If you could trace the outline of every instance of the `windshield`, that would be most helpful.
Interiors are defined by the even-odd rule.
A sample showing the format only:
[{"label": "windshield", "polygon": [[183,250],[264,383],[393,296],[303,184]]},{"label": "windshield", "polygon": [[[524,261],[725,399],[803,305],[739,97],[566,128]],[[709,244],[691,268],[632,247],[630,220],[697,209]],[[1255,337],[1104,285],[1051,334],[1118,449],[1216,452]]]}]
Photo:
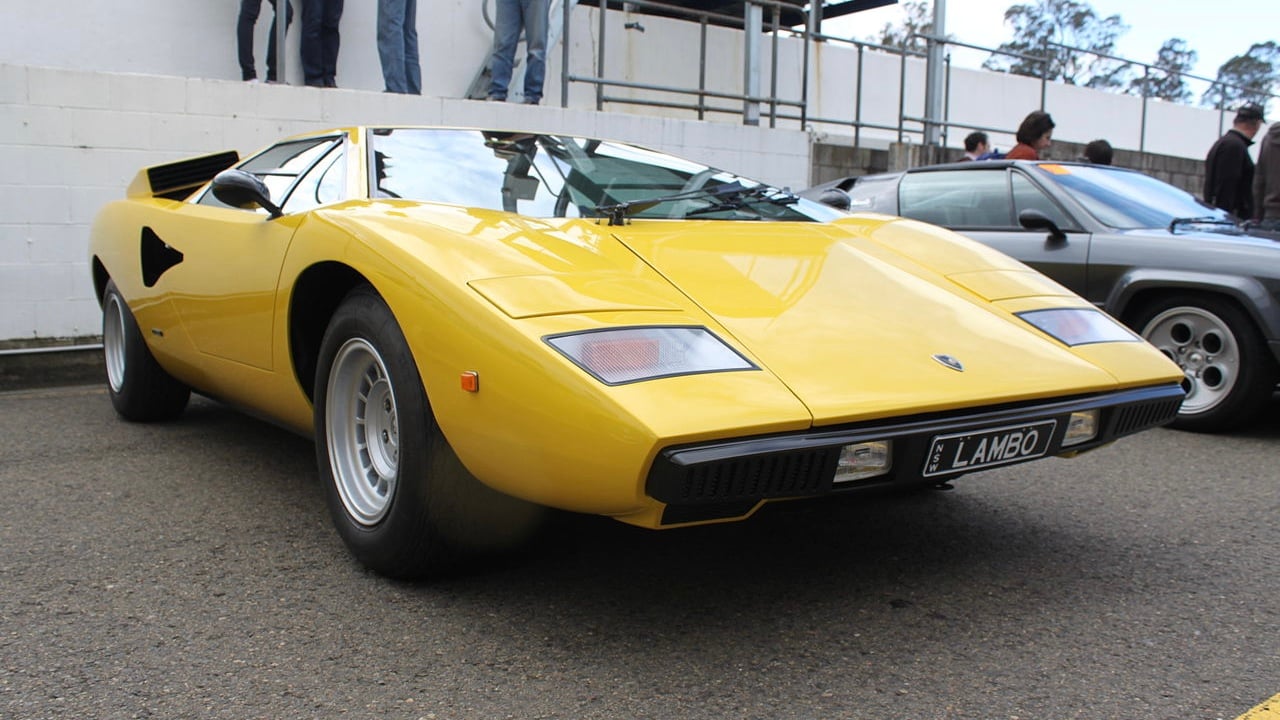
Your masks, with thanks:
[{"label": "windshield", "polygon": [[774,190],[757,182],[696,162],[626,144],[587,138],[457,129],[403,128],[370,131],[372,196],[450,203],[519,213],[537,217],[609,217],[602,208],[689,193],[690,197],[673,199],[627,213],[633,218],[827,221],[844,214],[811,201],[723,203],[713,192],[701,197],[697,192],[735,183],[762,193]]},{"label": "windshield", "polygon": [[1141,173],[1115,168],[1091,166],[1043,164],[1036,166],[1038,172],[1045,173],[1083,206],[1091,215],[1104,224],[1117,229],[1169,228],[1175,219],[1193,219],[1202,222],[1232,222],[1230,216],[1224,211],[1206,204],[1186,191]]}]

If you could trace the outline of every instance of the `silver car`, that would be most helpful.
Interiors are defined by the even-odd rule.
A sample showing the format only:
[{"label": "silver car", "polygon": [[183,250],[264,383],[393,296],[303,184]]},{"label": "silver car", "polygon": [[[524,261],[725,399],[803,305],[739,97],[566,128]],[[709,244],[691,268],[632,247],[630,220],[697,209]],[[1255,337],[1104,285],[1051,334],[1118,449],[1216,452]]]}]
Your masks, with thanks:
[{"label": "silver car", "polygon": [[1063,162],[985,161],[922,167],[903,172],[841,179],[805,190],[804,195],[838,205],[846,192],[850,211],[898,215],[946,227],[1011,255],[1055,279],[1118,318],[1162,350],[1185,370],[1187,395],[1174,426],[1197,431],[1221,431],[1245,423],[1267,406],[1280,376],[1280,236],[1245,230],[1231,215],[1207,205],[1185,191],[1144,174],[1115,167]]}]

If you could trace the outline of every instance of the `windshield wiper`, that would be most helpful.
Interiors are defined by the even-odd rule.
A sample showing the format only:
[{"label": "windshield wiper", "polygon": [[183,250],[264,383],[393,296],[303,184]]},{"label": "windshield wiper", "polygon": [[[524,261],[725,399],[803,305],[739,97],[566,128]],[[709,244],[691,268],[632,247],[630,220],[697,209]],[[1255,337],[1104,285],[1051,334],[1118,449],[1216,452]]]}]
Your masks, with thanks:
[{"label": "windshield wiper", "polygon": [[1203,216],[1201,217],[1194,217],[1174,218],[1171,222],[1168,228],[1170,233],[1176,232],[1176,228],[1183,225],[1207,224],[1222,225],[1227,225],[1233,227],[1238,227],[1237,223],[1231,219],[1213,216]]},{"label": "windshield wiper", "polygon": [[627,218],[634,214],[667,202],[694,199],[704,199],[712,201],[709,206],[691,210],[686,216],[741,209],[744,204],[754,201],[763,201],[779,205],[789,205],[798,202],[799,198],[791,193],[762,185],[748,188],[736,180],[710,187],[671,195],[596,206],[596,211],[608,216],[610,226],[626,224]]}]

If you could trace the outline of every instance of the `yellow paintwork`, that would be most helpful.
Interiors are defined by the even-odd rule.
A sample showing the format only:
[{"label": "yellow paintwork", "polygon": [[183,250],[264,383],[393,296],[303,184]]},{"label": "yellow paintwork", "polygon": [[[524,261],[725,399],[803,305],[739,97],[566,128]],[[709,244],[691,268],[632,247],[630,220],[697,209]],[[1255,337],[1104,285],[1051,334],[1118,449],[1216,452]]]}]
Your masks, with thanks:
[{"label": "yellow paintwork", "polygon": [[[1066,348],[1011,314],[1035,307],[1090,306],[1064,288],[995,251],[938,228],[888,217],[860,216],[830,224],[639,220],[619,228],[591,220],[541,220],[488,210],[393,200],[354,200],[272,220],[262,214],[135,196],[106,207],[93,227],[91,251],[126,297],[155,356],[170,373],[196,388],[304,433],[311,433],[311,406],[290,362],[288,321],[294,282],[316,263],[340,263],[360,274],[382,295],[402,326],[439,424],[464,464],[481,480],[502,491],[543,504],[657,526],[663,505],[644,496],[642,484],[655,453],[671,444],[796,430],[860,420],[1175,382],[1182,372],[1144,342]],[[609,387],[596,382],[541,340],[554,333],[643,324],[707,326],[761,369],[705,374]],[[139,273],[137,233],[146,225],[185,256],[152,287],[145,287]],[[354,198],[367,194],[363,132],[348,129],[347,189]],[[967,370],[959,374],[930,359],[937,352],[959,357]],[[480,392],[463,392],[459,378],[464,371],[479,373]]]}]

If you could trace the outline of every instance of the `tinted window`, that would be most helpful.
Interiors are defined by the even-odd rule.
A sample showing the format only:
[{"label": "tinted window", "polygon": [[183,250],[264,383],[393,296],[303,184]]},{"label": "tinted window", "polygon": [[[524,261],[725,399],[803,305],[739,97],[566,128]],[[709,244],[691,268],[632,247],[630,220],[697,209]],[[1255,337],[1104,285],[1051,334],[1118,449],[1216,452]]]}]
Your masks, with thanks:
[{"label": "tinted window", "polygon": [[1028,178],[1020,173],[1014,172],[1011,177],[1014,202],[1015,218],[1025,209],[1034,209],[1043,213],[1064,230],[1075,230],[1079,229],[1077,225],[1059,206]]},{"label": "tinted window", "polygon": [[1038,166],[1036,170],[1052,181],[1057,183],[1099,221],[1111,227],[1124,229],[1143,228],[1167,228],[1175,218],[1204,218],[1229,223],[1227,212],[1207,205],[1189,193],[1145,174],[1116,168],[1088,166],[1046,164]]},{"label": "tinted window", "polygon": [[[328,136],[280,143],[241,163],[237,168],[258,176],[266,185],[274,202],[280,204],[287,200],[290,191],[300,176],[309,169],[333,147],[341,144],[341,137]],[[229,207],[217,200],[211,192],[206,192],[197,200],[200,204]]]},{"label": "tinted window", "polygon": [[487,131],[408,128],[370,131],[372,196],[449,203],[545,217],[602,217],[599,206],[659,198],[723,186],[750,189],[753,194],[718,197],[695,197],[638,204],[630,210],[630,217],[724,219],[829,220],[843,214],[807,200],[797,200],[774,188],[695,162],[625,144],[584,138]]},{"label": "tinted window", "polygon": [[951,228],[1010,227],[1014,225],[1010,191],[1006,171],[1002,168],[935,172],[909,173],[904,176],[899,187],[899,203],[902,216]]},{"label": "tinted window", "polygon": [[324,204],[335,202],[344,199],[346,165],[342,145],[334,147],[299,180],[290,194],[283,210],[287,213],[302,212]]}]

